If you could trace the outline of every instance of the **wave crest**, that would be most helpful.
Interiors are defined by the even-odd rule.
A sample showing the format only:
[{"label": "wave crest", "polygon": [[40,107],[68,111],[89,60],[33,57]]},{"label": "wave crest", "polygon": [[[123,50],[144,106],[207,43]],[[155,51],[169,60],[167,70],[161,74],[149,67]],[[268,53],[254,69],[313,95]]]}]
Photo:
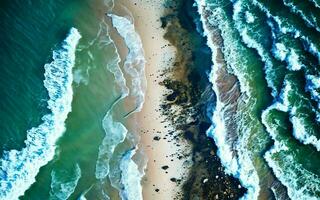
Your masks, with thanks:
[{"label": "wave crest", "polygon": [[64,40],[60,49],[53,52],[53,60],[51,63],[45,64],[45,76],[44,85],[48,92],[49,97],[48,104],[51,113],[42,117],[42,124],[27,131],[27,138],[25,142],[26,147],[19,151],[15,150],[5,151],[1,160],[0,175],[0,199],[18,199],[18,197],[23,195],[26,190],[35,182],[35,178],[42,166],[46,165],[49,161],[53,159],[55,152],[55,144],[58,138],[62,135],[65,130],[64,122],[67,118],[68,113],[71,111],[71,104],[73,96],[72,85],[73,78],[72,69],[75,63],[75,55],[76,47],[81,37],[80,34],[76,28],[71,28],[71,29],[66,39]]}]

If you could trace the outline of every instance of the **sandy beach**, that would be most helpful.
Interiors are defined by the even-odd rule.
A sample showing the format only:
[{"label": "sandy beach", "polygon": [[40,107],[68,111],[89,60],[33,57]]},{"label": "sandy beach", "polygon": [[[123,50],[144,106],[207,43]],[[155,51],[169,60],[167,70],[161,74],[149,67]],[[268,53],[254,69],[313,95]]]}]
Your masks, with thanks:
[{"label": "sandy beach", "polygon": [[207,0],[88,0],[38,1],[4,0],[5,4],[0,7],[1,30],[0,61],[0,108],[0,200],[32,199],[125,200],[265,200],[269,199],[320,200],[320,67],[320,0],[298,1],[291,0],[275,1],[255,0],[251,1]]},{"label": "sandy beach", "polygon": [[145,57],[147,62],[145,68],[146,72],[147,84],[148,85],[143,108],[141,112],[137,114],[137,133],[139,133],[141,138],[140,146],[148,158],[148,163],[145,172],[145,176],[142,182],[143,188],[143,195],[144,199],[176,199],[181,193],[181,180],[187,176],[188,171],[185,166],[187,159],[185,155],[191,151],[186,142],[174,137],[179,133],[174,132],[169,121],[165,119],[161,112],[161,105],[165,94],[169,92],[164,86],[158,84],[165,78],[161,76],[164,70],[173,66],[175,55],[175,48],[170,45],[168,41],[163,38],[165,31],[161,26],[160,18],[164,13],[164,8],[161,2],[142,0],[131,1],[125,0],[116,1],[116,6],[115,10],[125,10],[130,11],[134,19],[136,30],[140,35],[143,45],[145,53]]}]

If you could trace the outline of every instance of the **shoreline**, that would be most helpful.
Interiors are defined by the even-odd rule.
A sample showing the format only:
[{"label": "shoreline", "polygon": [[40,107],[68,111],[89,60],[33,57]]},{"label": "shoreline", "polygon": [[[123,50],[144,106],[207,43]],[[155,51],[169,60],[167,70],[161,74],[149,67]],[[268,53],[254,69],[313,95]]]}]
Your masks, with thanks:
[{"label": "shoreline", "polygon": [[[145,68],[148,86],[142,111],[135,114],[128,124],[136,133],[140,139],[139,148],[140,153],[137,157],[146,155],[148,161],[145,170],[145,175],[142,181],[143,195],[144,199],[204,199],[208,198],[231,199],[238,199],[244,195],[245,190],[236,178],[226,174],[217,153],[217,148],[213,139],[207,136],[207,132],[210,128],[212,123],[207,111],[214,108],[215,96],[208,75],[211,71],[212,53],[207,45],[206,40],[198,31],[196,22],[201,18],[192,5],[192,0],[188,1],[168,2],[164,4],[138,0],[131,2],[127,0],[119,0],[115,7],[115,11],[121,15],[126,15],[133,19],[136,30],[141,38],[147,62]],[[125,55],[120,47],[120,54]],[[138,157],[137,162],[142,161]]]},{"label": "shoreline", "polygon": [[[167,31],[165,38],[175,45],[180,53],[178,53],[177,61],[182,66],[176,67],[178,76],[175,76],[176,80],[169,80],[166,86],[175,90],[176,94],[176,104],[182,107],[185,112],[183,116],[179,116],[182,122],[177,128],[183,131],[183,135],[188,141],[192,143],[192,157],[193,163],[190,173],[183,186],[183,199],[238,199],[244,195],[245,189],[241,185],[238,179],[225,173],[224,168],[217,153],[217,147],[213,139],[207,135],[212,127],[212,117],[216,104],[216,98],[212,86],[209,75],[212,71],[212,52],[207,43],[207,39],[203,34],[201,19],[197,10],[193,5],[194,0],[187,0],[174,3],[168,6],[172,11],[170,14],[163,18]],[[180,77],[180,68],[184,68],[186,72],[184,76]],[[186,102],[181,101],[181,96],[187,96]],[[195,120],[190,122],[187,116],[192,116]],[[180,83],[182,87],[176,87],[176,82]],[[223,81],[223,74],[221,78]]]},{"label": "shoreline", "polygon": [[320,200],[320,148],[316,143],[320,141],[320,24],[320,0],[311,0],[303,2],[288,0],[284,1],[174,0],[113,0],[53,1],[49,3],[25,3],[14,0],[7,1],[0,11],[3,24],[2,50],[3,80],[1,85],[3,112],[0,172],[0,199],[8,199],[141,200],[263,200],[271,199]]},{"label": "shoreline", "polygon": [[[145,68],[148,88],[146,93],[144,105],[141,112],[136,114],[128,121],[129,129],[133,130],[141,141],[137,144],[139,148],[139,153],[135,155],[135,161],[141,165],[140,170],[145,172],[142,182],[143,199],[204,199],[209,198],[218,199],[237,199],[243,196],[246,189],[241,186],[240,181],[226,173],[217,153],[218,149],[213,139],[207,136],[207,132],[212,129],[212,119],[207,114],[213,112],[216,99],[208,74],[212,71],[212,53],[207,44],[207,39],[199,32],[200,15],[192,5],[193,0],[161,3],[147,2],[143,0],[138,0],[131,2],[127,0],[119,0],[115,6],[115,13],[133,20],[135,27],[142,41],[146,62]],[[228,90],[235,82],[232,77],[227,83],[221,82],[223,90]],[[118,44],[119,50],[122,60],[127,52],[120,40]],[[226,76],[222,73],[219,79],[223,80]],[[149,160],[146,165],[145,159]]]},{"label": "shoreline", "polygon": [[[178,132],[174,131],[171,121],[167,121],[161,110],[164,98],[170,91],[158,83],[164,81],[163,71],[173,68],[176,50],[163,36],[167,31],[160,27],[162,26],[160,18],[165,14],[165,9],[161,3],[153,2],[149,2],[145,0],[127,1],[129,0],[121,0],[116,3],[115,9],[116,13],[122,10],[126,12],[130,11],[134,20],[135,29],[139,34],[144,48],[145,56],[147,62],[145,68],[148,88],[146,93],[144,105],[140,113],[136,113],[130,121],[129,126],[134,128],[139,135],[140,139],[139,149],[147,156],[148,162],[145,171],[145,175],[142,181],[144,199],[174,199],[182,193],[181,180],[187,175],[188,171],[186,165],[190,151],[190,145],[182,141],[176,140]],[[124,52],[119,54],[125,55]]]}]

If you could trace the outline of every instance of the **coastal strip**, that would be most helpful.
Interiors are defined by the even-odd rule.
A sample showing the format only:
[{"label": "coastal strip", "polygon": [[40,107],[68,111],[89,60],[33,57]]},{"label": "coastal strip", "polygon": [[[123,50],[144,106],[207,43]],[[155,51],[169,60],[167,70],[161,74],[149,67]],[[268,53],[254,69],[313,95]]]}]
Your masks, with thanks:
[{"label": "coastal strip", "polygon": [[[132,130],[140,140],[139,149],[133,157],[133,160],[139,165],[139,169],[143,168],[144,163],[141,157],[144,155],[149,159],[142,182],[143,194],[143,199],[174,199],[176,195],[181,189],[176,185],[182,177],[186,175],[186,170],[183,169],[185,159],[175,159],[179,153],[181,148],[178,147],[175,142],[169,142],[165,139],[175,130],[162,114],[161,109],[161,103],[165,94],[169,92],[164,86],[158,84],[165,79],[161,76],[164,69],[172,67],[176,50],[163,37],[165,30],[161,28],[161,23],[160,19],[163,15],[164,9],[162,2],[136,1],[121,0],[116,2],[112,13],[126,18],[133,22],[134,26],[142,41],[146,62],[145,70],[148,87],[145,96],[145,101],[141,112],[133,113],[128,120],[128,130]],[[126,49],[122,41],[110,32],[117,46],[122,62],[124,62],[127,54]],[[131,106],[130,100],[125,106]],[[185,152],[188,152],[187,148],[184,148]],[[130,187],[136,187],[131,184]]]},{"label": "coastal strip", "polygon": [[[232,116],[236,110],[237,104],[237,100],[240,94],[238,83],[236,77],[227,73],[223,60],[222,54],[218,54],[216,58],[220,63],[213,66],[212,59],[213,54],[211,50],[207,45],[207,39],[204,35],[201,19],[193,0],[175,2],[167,1],[166,5],[168,12],[166,16],[162,18],[163,26],[167,31],[164,37],[176,47],[178,52],[175,60],[175,64],[173,70],[164,73],[173,75],[164,81],[164,85],[174,91],[166,97],[168,101],[164,103],[164,110],[170,121],[174,121],[175,128],[183,133],[180,136],[192,144],[192,163],[190,171],[183,183],[183,192],[182,199],[238,199],[243,196],[246,191],[241,185],[239,181],[226,173],[224,168],[221,164],[219,153],[215,142],[210,134],[216,134],[217,131],[212,132],[212,127],[221,128],[216,124],[212,126],[212,123],[216,123],[215,118],[211,119],[213,114],[219,107],[217,99],[224,101],[230,107],[226,110],[224,117]],[[235,128],[232,119],[227,124],[230,138],[237,138],[234,135]],[[180,114],[170,112],[172,106],[179,106],[184,113]],[[213,40],[221,44],[221,40],[218,31],[214,31]],[[217,82],[212,82],[212,68],[217,69],[216,78]],[[212,83],[220,89],[213,91]],[[214,92],[220,91],[217,95]]]},{"label": "coastal strip", "polygon": [[[202,199],[213,198],[224,199],[237,199],[243,196],[246,190],[241,185],[239,181],[231,176],[226,174],[217,153],[217,149],[213,139],[207,136],[207,131],[212,124],[210,115],[215,107],[215,96],[208,76],[211,70],[212,64],[211,60],[212,54],[202,34],[200,18],[192,0],[184,1],[167,1],[159,3],[141,0],[133,1],[122,0],[117,2],[114,10],[127,10],[134,21],[134,25],[142,40],[146,59],[146,72],[148,88],[145,96],[146,100],[142,110],[138,115],[137,127],[141,138],[141,147],[149,160],[146,169],[143,185],[143,199],[191,199],[195,198]],[[235,93],[230,95],[237,99],[236,84],[236,78],[228,77],[225,73],[220,75],[220,79],[228,78],[229,82],[223,87],[225,91],[235,87]]]}]

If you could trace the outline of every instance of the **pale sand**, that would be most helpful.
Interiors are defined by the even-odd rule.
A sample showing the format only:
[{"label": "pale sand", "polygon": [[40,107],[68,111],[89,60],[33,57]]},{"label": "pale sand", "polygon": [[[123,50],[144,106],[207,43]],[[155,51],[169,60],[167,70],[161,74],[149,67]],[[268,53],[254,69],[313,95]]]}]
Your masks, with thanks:
[{"label": "pale sand", "polygon": [[[141,137],[140,148],[143,148],[149,160],[145,171],[146,173],[143,183],[143,197],[147,200],[157,199],[162,200],[176,199],[177,193],[181,191],[181,187],[176,183],[169,179],[174,178],[180,179],[186,177],[187,171],[183,166],[186,159],[177,159],[177,154],[181,156],[181,151],[187,154],[191,151],[183,141],[175,141],[169,142],[163,138],[172,139],[172,137],[164,136],[170,132],[170,122],[165,122],[164,116],[161,116],[160,105],[163,99],[163,95],[167,92],[165,87],[159,85],[159,81],[164,80],[160,75],[164,69],[173,66],[175,53],[175,49],[169,45],[168,41],[163,38],[165,31],[161,27],[160,17],[163,16],[163,10],[162,1],[132,0],[116,0],[116,11],[122,12],[118,10],[125,10],[121,5],[125,6],[133,14],[136,29],[142,40],[145,52],[145,57],[147,62],[146,67],[146,74],[148,86],[143,110],[137,115],[138,119],[138,132]],[[159,141],[154,140],[155,135],[161,138]],[[165,170],[160,167],[167,166],[170,167]],[[178,143],[182,146],[177,147],[174,143]]]}]

